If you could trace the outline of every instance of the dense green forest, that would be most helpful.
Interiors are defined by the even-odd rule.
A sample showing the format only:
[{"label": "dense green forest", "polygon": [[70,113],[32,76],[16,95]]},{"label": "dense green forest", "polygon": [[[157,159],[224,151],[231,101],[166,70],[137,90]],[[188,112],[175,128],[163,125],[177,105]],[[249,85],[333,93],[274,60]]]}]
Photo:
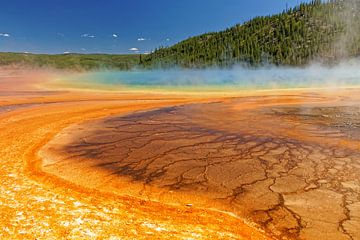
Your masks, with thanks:
[{"label": "dense green forest", "polygon": [[122,55],[100,54],[66,54],[52,55],[42,54],[0,53],[0,65],[26,65],[40,67],[51,67],[61,69],[87,70],[106,69],[128,70],[134,67],[157,68],[176,67],[199,68],[211,66],[227,67],[236,64],[241,64],[249,66],[257,66],[265,64],[300,66],[306,65],[314,61],[326,64],[333,64],[343,59],[360,56],[360,0],[331,0],[327,1],[315,0],[309,3],[303,3],[293,8],[287,9],[277,15],[257,17],[243,24],[239,24],[220,32],[213,32],[190,38],[169,47],[161,47],[148,55],[138,55],[134,54]]},{"label": "dense green forest", "polygon": [[13,53],[12,53],[0,53],[0,66],[12,65],[16,65],[32,67],[42,67],[46,68],[67,69],[82,71],[91,70],[105,69],[109,69],[128,70],[138,65],[139,63],[140,56],[136,54],[117,55],[107,54],[60,54],[56,55],[44,54]]},{"label": "dense green forest", "polygon": [[320,61],[326,64],[332,64],[344,58],[355,57],[360,54],[360,0],[341,0],[323,1],[317,0],[309,3],[303,3],[296,7],[286,10],[282,13],[270,16],[257,17],[241,25],[237,25],[220,32],[213,32],[190,38],[170,47],[156,49],[153,53],[142,59],[142,64],[147,67],[165,67],[178,66],[185,67],[230,66],[237,63],[253,66],[264,64],[289,65],[298,66],[305,65],[313,61]]}]

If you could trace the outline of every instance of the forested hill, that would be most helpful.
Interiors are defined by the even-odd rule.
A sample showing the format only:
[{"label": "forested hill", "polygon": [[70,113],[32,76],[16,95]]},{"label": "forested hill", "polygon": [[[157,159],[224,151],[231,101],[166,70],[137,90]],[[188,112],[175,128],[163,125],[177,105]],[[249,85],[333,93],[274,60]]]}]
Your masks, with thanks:
[{"label": "forested hill", "polygon": [[0,66],[14,66],[44,68],[50,68],[72,70],[79,71],[102,70],[106,69],[111,70],[129,70],[138,66],[140,57],[138,54],[125,54],[121,55],[115,54],[77,54],[73,53],[69,54],[57,54],[53,55],[47,54],[15,53],[0,53]]},{"label": "forested hill", "polygon": [[294,8],[288,9],[281,13],[276,15],[255,18],[241,25],[237,25],[224,31],[208,33],[188,39],[170,47],[157,49],[151,54],[142,59],[142,64],[147,67],[165,67],[178,66],[185,67],[228,66],[238,63],[256,65],[267,63],[279,65],[304,65],[316,60],[326,63],[333,63],[344,58],[359,56],[360,50],[360,0],[335,0],[324,2],[317,0],[310,3],[304,3]]}]

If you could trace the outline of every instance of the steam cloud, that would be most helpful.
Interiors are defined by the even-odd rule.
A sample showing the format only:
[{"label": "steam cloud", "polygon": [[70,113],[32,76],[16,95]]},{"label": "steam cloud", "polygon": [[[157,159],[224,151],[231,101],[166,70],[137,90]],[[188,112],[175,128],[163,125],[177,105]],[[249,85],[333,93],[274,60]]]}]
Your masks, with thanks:
[{"label": "steam cloud", "polygon": [[341,24],[343,26],[343,30],[339,37],[333,42],[333,47],[336,57],[343,59],[349,57],[349,53],[355,46],[359,50],[359,48],[355,45],[358,45],[360,40],[359,35],[360,37],[360,23],[359,25],[360,17],[360,4],[358,0],[338,0],[338,5],[339,5],[336,9],[336,11],[332,11],[332,14],[330,18],[330,25],[337,25]]},{"label": "steam cloud", "polygon": [[177,68],[166,70],[151,70],[115,71],[104,71],[89,73],[85,73],[74,76],[69,80],[91,83],[98,83],[108,85],[154,87],[165,87],[169,88],[186,87],[205,87],[210,86],[219,88],[223,87],[230,88],[234,90],[241,89],[261,89],[294,88],[325,87],[334,88],[356,86],[360,85],[360,59],[353,59],[331,67],[316,64],[303,68],[294,68],[270,66],[255,69],[238,66],[228,69],[211,68],[194,70],[195,69],[183,69]]}]

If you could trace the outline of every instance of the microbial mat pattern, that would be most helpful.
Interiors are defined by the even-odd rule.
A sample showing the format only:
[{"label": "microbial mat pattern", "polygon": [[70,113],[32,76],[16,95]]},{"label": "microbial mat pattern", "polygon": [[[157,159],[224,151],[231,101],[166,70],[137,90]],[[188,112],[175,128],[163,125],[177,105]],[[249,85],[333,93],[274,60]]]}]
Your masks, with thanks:
[{"label": "microbial mat pattern", "polygon": [[225,239],[268,239],[261,231],[244,223],[241,219],[230,216],[224,213],[203,209],[197,209],[184,206],[172,206],[165,203],[157,203],[123,195],[116,195],[109,193],[103,193],[63,180],[59,177],[41,172],[41,163],[47,160],[38,155],[40,149],[60,131],[67,126],[116,114],[123,114],[138,110],[144,110],[174,105],[188,101],[183,99],[166,96],[158,96],[130,94],[101,94],[57,92],[49,95],[45,92],[6,92],[0,95],[0,230],[0,239],[147,239],[151,238],[174,239],[202,238]]},{"label": "microbial mat pattern", "polygon": [[314,93],[299,95],[269,96],[235,98],[207,103],[186,104],[106,118],[68,127],[54,138],[42,151],[45,160],[43,170],[71,181],[102,190],[127,194],[150,200],[184,205],[188,207],[212,208],[233,213],[258,225],[271,235],[281,239],[360,239],[360,111],[359,102],[357,98],[326,96]]}]

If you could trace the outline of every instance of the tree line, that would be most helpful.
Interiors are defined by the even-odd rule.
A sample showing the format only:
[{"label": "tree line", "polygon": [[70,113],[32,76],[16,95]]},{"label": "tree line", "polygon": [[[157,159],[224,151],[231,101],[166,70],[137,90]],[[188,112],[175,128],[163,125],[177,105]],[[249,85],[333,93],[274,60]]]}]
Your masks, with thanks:
[{"label": "tree line", "polygon": [[267,64],[300,66],[305,65],[313,61],[320,61],[324,63],[332,64],[344,58],[359,56],[360,50],[360,22],[359,11],[360,1],[352,0],[333,0],[325,2],[314,0],[309,3],[303,3],[293,8],[285,9],[282,13],[270,16],[263,16],[257,17],[243,24],[239,24],[220,32],[211,32],[182,41],[170,47],[161,47],[150,54],[140,59],[140,64],[146,67],[170,67],[175,66],[197,68],[212,66],[225,67],[240,63],[251,66],[255,66]]}]

